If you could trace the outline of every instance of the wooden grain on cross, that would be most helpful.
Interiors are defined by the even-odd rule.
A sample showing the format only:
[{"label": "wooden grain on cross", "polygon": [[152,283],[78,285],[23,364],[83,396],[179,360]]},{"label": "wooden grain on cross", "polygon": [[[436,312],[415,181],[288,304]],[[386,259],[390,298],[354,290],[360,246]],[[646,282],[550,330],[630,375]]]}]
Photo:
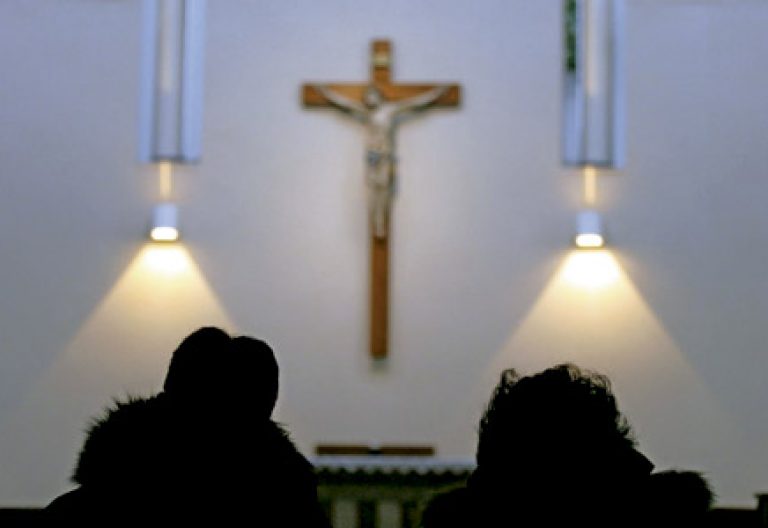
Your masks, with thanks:
[{"label": "wooden grain on cross", "polygon": [[[308,83],[302,86],[302,102],[307,107],[327,107],[341,109],[356,115],[368,124],[369,128],[373,130],[368,149],[367,158],[369,173],[369,184],[376,188],[380,194],[388,187],[392,187],[396,176],[396,158],[394,154],[394,140],[395,118],[401,110],[405,111],[430,107],[456,107],[460,101],[460,85],[442,83],[396,84],[391,81],[391,68],[392,58],[390,41],[378,40],[373,42],[371,52],[371,78],[363,83]],[[389,211],[392,203],[387,197],[385,206],[376,201],[379,215],[372,213],[370,244],[370,262],[371,266],[370,287],[370,353],[374,359],[387,358],[388,346],[389,291]],[[373,103],[367,98],[372,90],[381,101]],[[381,109],[380,114],[375,113],[377,108]]]}]

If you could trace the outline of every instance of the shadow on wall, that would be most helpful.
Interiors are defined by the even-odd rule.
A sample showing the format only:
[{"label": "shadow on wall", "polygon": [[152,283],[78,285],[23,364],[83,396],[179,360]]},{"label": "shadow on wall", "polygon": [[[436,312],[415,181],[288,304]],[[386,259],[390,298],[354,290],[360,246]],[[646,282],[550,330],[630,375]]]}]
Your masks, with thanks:
[{"label": "shadow on wall", "polygon": [[214,325],[234,331],[229,317],[196,265],[189,252],[183,245],[146,244],[139,252],[119,279],[45,373],[34,383],[0,426],[0,468],[0,497],[4,505],[41,505],[64,490],[89,418],[100,412],[113,398],[129,394],[145,395],[159,390],[171,354],[180,337],[201,326]]}]

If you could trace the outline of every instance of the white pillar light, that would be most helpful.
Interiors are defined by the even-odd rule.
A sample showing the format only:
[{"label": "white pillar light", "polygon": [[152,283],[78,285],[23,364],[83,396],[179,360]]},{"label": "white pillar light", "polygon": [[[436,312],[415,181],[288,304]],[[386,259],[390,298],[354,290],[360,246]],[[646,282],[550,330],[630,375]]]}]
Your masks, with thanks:
[{"label": "white pillar light", "polygon": [[589,249],[602,248],[605,244],[602,217],[597,211],[591,210],[587,210],[579,213],[577,217],[577,228],[574,243],[578,248]]},{"label": "white pillar light", "polygon": [[579,166],[590,165],[615,168],[623,163],[623,84],[621,63],[623,4],[622,0],[564,0],[564,53],[563,160],[566,165]]},{"label": "white pillar light", "polygon": [[153,211],[152,220],[152,224],[150,232],[150,239],[159,242],[172,242],[179,239],[178,218],[178,212],[176,204],[169,202],[165,202],[156,205]]},{"label": "white pillar light", "polygon": [[201,148],[203,73],[204,20],[206,0],[144,0],[144,28],[142,57],[140,149],[139,157],[142,162],[153,162],[165,160],[187,163],[199,161]]}]

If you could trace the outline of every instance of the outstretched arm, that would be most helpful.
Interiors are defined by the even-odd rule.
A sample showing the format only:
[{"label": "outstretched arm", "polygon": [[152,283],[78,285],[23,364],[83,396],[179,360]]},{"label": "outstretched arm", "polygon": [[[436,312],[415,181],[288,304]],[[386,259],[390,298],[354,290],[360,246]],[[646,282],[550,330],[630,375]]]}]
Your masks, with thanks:
[{"label": "outstretched arm", "polygon": [[402,101],[400,106],[398,109],[398,114],[423,109],[434,103],[450,89],[450,85],[441,85],[423,93]]},{"label": "outstretched arm", "polygon": [[317,91],[335,107],[350,114],[354,117],[362,121],[366,119],[368,113],[366,108],[360,103],[352,99],[337,93],[326,86],[326,85],[316,84],[311,86]]}]

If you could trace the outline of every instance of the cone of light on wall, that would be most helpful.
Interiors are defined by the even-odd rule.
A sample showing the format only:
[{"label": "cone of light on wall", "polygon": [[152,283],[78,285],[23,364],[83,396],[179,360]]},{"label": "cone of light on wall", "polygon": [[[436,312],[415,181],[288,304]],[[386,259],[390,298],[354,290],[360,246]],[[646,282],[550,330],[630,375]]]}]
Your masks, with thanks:
[{"label": "cone of light on wall", "polygon": [[172,242],[178,240],[179,236],[178,223],[178,210],[176,204],[169,202],[164,202],[155,206],[152,217],[152,224],[150,232],[150,239],[159,242]]},{"label": "cone of light on wall", "polygon": [[577,220],[577,230],[574,238],[574,242],[577,248],[586,249],[594,249],[603,247],[605,243],[602,218],[598,212],[593,210],[587,210],[579,213]]}]

